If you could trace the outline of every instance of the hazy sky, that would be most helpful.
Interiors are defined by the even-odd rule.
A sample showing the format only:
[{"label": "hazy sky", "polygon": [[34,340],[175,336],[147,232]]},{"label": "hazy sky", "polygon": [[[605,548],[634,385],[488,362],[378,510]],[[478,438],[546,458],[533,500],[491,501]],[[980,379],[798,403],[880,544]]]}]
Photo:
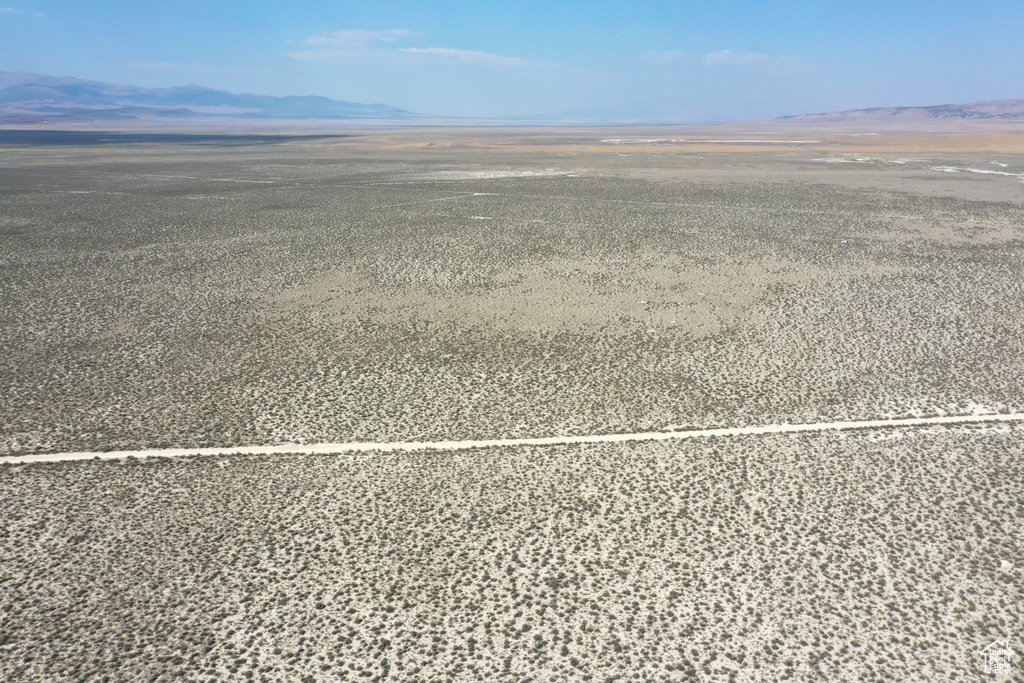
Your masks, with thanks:
[{"label": "hazy sky", "polygon": [[1024,97],[1024,0],[856,0],[654,2],[437,0],[431,2],[218,0],[0,0],[0,68],[152,86],[196,84],[239,92],[266,94],[315,94],[359,102],[382,102],[422,113],[463,116],[506,116],[562,112],[700,120],[755,117],[885,105],[930,104]]}]

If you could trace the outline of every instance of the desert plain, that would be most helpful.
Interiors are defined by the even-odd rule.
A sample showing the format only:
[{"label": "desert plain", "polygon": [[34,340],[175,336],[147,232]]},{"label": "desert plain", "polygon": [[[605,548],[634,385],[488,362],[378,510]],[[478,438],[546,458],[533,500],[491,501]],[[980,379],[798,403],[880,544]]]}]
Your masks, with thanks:
[{"label": "desert plain", "polygon": [[[888,126],[760,123],[727,126],[483,129],[358,127],[314,132],[0,131],[0,639],[0,679],[15,681],[565,681],[986,680],[981,650],[997,639],[1021,647],[1024,555],[1024,425],[982,418],[1024,412],[1024,125],[1010,121],[939,121]],[[934,417],[980,416],[977,422],[632,442],[582,443],[308,455],[280,453],[26,463],[32,455],[133,450],[514,439]]]}]

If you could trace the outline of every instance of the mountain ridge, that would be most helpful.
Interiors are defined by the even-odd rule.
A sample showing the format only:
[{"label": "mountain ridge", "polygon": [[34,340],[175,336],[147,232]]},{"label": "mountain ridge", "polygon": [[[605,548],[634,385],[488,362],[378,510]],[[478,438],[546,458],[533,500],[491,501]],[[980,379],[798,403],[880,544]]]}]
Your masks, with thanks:
[{"label": "mountain ridge", "polygon": [[946,104],[923,106],[909,106],[879,107],[794,115],[779,117],[775,120],[815,123],[832,122],[873,121],[907,121],[948,118],[971,119],[1007,119],[1024,118],[1024,99],[1008,99],[959,104]]},{"label": "mountain ridge", "polygon": [[0,120],[75,120],[114,119],[222,117],[260,119],[402,119],[416,117],[413,113],[390,105],[355,103],[318,96],[273,96],[235,93],[195,85],[154,88],[109,83],[69,77],[56,77],[20,72],[0,72]]},{"label": "mountain ridge", "polygon": [[[57,77],[21,72],[0,71],[0,124],[28,124],[95,121],[124,122],[146,120],[187,119],[194,121],[223,119],[276,120],[410,120],[431,118],[389,105],[357,103],[311,95],[274,96],[232,92],[195,85],[156,88],[119,84],[69,77]],[[934,119],[1024,119],[1024,99],[1007,99],[960,104],[878,107],[782,116],[766,120],[797,123],[913,122]],[[634,119],[612,109],[595,115],[581,110],[556,114],[507,117],[509,121],[556,122],[577,119],[608,123]],[[674,118],[668,111],[659,111],[656,120],[663,125]],[[741,119],[714,123],[743,123]]]}]

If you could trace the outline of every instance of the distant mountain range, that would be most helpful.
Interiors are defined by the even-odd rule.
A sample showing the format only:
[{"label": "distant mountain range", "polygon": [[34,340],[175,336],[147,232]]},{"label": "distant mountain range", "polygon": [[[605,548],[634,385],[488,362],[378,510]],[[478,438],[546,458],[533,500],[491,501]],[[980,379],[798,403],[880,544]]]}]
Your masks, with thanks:
[{"label": "distant mountain range", "polygon": [[193,85],[167,88],[149,88],[126,85],[117,85],[73,78],[53,77],[20,72],[0,72],[0,123],[30,123],[70,121],[119,120],[135,120],[153,118],[187,118],[214,117],[264,119],[401,119],[415,117],[412,113],[389,105],[355,103],[314,96],[295,96],[279,97],[233,93]]},{"label": "distant mountain range", "polygon": [[[155,88],[113,84],[67,77],[55,77],[19,72],[0,72],[0,125],[75,122],[120,122],[177,119],[190,119],[196,123],[217,118],[265,120],[356,119],[403,120],[428,118],[396,107],[383,104],[361,104],[315,96],[292,96],[280,97],[234,93],[192,85],[183,87]],[[1000,100],[985,102],[913,107],[884,107],[781,117],[775,120],[799,123],[918,121],[941,118],[966,119],[1024,119],[1024,100]],[[670,123],[675,117],[667,104],[652,108],[649,103],[644,117],[629,116],[636,108],[565,112],[558,115],[522,116],[509,119],[537,123],[579,121],[614,123],[625,121]]]},{"label": "distant mountain range", "polygon": [[1024,100],[998,100],[965,104],[947,104],[931,106],[915,106],[872,108],[781,117],[779,120],[814,123],[835,122],[915,121],[940,118],[969,119],[1005,119],[1024,118]]}]

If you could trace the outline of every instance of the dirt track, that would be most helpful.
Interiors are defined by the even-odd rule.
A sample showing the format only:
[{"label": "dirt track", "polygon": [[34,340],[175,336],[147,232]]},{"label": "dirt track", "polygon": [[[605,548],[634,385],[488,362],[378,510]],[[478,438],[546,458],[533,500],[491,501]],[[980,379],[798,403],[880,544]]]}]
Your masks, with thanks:
[{"label": "dirt track", "polygon": [[900,419],[798,424],[785,424],[696,430],[666,431],[506,439],[423,442],[374,443],[370,442],[299,444],[218,448],[162,449],[98,452],[74,452],[25,455],[0,458],[0,462],[21,463],[101,459],[117,459],[131,457],[175,457],[205,455],[332,454],[429,450],[459,450],[490,447],[533,446],[611,442],[670,440],[710,437],[857,429],[874,429],[972,423],[1024,421],[1024,413],[962,415]]}]

